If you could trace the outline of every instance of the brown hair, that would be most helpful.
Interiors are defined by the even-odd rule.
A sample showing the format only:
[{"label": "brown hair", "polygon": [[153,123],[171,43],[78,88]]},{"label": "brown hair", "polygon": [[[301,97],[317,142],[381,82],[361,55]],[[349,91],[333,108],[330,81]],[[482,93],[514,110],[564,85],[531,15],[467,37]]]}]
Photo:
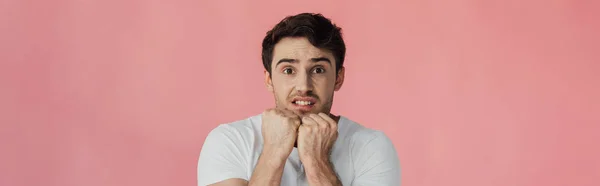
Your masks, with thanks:
[{"label": "brown hair", "polygon": [[326,49],[332,52],[335,59],[336,67],[336,74],[343,65],[346,49],[341,32],[341,28],[332,23],[329,19],[320,14],[310,13],[302,13],[295,15],[286,17],[265,34],[262,44],[262,59],[264,67],[271,74],[271,67],[273,56],[273,52],[275,44],[284,37],[305,37],[314,46],[321,49]]}]

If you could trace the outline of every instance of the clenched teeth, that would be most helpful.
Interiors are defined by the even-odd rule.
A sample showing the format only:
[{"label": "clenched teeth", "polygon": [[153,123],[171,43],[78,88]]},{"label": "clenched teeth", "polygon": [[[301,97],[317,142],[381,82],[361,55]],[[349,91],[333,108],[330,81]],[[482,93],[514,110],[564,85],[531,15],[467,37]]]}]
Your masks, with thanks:
[{"label": "clenched teeth", "polygon": [[302,105],[312,105],[313,103],[309,101],[295,101],[295,104]]}]

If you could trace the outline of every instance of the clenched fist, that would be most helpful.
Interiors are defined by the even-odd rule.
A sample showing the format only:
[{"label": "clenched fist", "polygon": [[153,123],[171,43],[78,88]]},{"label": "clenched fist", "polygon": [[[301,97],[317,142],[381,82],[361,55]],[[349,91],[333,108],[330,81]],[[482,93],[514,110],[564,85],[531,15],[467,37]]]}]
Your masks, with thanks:
[{"label": "clenched fist", "polygon": [[307,115],[302,118],[302,124],[298,130],[298,147],[300,159],[303,163],[322,162],[328,162],[330,152],[338,136],[337,122],[326,114],[322,113],[317,114],[311,114]]},{"label": "clenched fist", "polygon": [[281,109],[275,109],[268,109],[262,113],[262,134],[264,142],[264,147],[263,152],[272,153],[269,155],[273,155],[282,158],[287,158],[293,149],[298,135],[298,129],[301,124],[301,120],[298,115],[289,110]]}]

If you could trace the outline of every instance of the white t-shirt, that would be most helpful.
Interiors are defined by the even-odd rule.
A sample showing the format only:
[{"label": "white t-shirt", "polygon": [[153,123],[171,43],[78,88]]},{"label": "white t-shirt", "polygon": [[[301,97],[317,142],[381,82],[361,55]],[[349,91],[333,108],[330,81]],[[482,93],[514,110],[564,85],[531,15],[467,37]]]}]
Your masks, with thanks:
[{"label": "white t-shirt", "polygon": [[[388,137],[382,132],[366,128],[341,115],[338,124],[338,137],[332,149],[330,159],[338,178],[345,186],[400,186],[400,169],[399,160],[394,146]],[[203,186],[233,178],[240,178],[249,181],[260,156],[263,146],[261,130],[262,119],[261,115],[256,115],[246,119],[219,125],[208,134],[200,153],[197,170],[197,180],[199,186]],[[304,172],[304,168],[299,158],[297,148],[294,148],[285,164],[280,184],[286,186],[303,185],[308,185]]]}]

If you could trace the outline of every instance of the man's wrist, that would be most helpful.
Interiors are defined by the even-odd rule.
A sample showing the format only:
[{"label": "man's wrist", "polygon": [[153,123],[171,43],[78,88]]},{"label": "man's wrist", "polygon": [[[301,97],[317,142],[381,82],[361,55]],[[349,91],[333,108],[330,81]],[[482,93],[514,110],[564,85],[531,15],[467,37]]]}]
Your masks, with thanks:
[{"label": "man's wrist", "polygon": [[262,150],[261,154],[261,158],[262,156],[269,158],[267,159],[270,165],[276,166],[280,166],[284,165],[286,160],[289,155],[290,154],[276,148],[272,148],[266,147]]},{"label": "man's wrist", "polygon": [[248,185],[280,185],[281,181],[281,178],[287,157],[283,158],[284,152],[278,151],[275,149],[265,147],[261,152],[258,162],[254,170],[251,178]]},{"label": "man's wrist", "polygon": [[330,165],[329,157],[327,156],[314,156],[306,155],[304,159],[302,161],[305,166],[313,166],[320,167],[326,165]]},{"label": "man's wrist", "polygon": [[303,164],[305,168],[307,176],[314,176],[328,169],[333,169],[330,162],[328,160],[318,159],[311,158],[304,161]]},{"label": "man's wrist", "polygon": [[338,178],[333,166],[330,161],[326,158],[319,158],[317,159],[313,158],[304,162],[306,176],[309,183],[319,185],[341,185]]}]

